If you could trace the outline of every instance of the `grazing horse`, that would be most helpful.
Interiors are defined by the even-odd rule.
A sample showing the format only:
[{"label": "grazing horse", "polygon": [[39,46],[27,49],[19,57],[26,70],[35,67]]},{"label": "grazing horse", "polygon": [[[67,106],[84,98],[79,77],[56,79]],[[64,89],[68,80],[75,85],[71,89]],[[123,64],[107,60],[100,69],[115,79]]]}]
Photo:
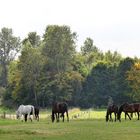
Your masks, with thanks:
[{"label": "grazing horse", "polygon": [[[26,123],[27,119],[28,116],[29,118],[32,122],[32,119],[30,115],[32,114],[34,117],[34,106],[30,105],[20,105],[17,110],[16,113],[16,115],[17,119],[21,118],[23,115]],[[26,116],[27,116],[27,117],[26,118]]]},{"label": "grazing horse", "polygon": [[[111,121],[113,121],[112,117],[112,113],[114,113],[115,117],[115,122],[117,118],[118,108],[118,106],[114,104],[113,105],[109,105],[107,109],[106,116],[106,122]],[[109,118],[110,116],[110,120]]]},{"label": "grazing horse", "polygon": [[38,122],[39,120],[39,107],[35,107],[35,117]]},{"label": "grazing horse", "polygon": [[67,121],[69,121],[68,111],[68,107],[67,103],[63,102],[54,102],[52,106],[52,117],[51,115],[52,122],[54,122],[56,116],[56,121],[59,122],[59,114],[61,114],[62,119],[63,117],[63,123],[64,121],[64,113],[66,112],[67,117]]},{"label": "grazing horse", "polygon": [[131,118],[128,113],[135,113],[136,112],[138,116],[138,121],[139,119],[140,105],[139,103],[127,104],[129,103],[125,103],[121,105],[118,112],[118,120],[121,121],[121,113],[124,112],[125,114],[125,119],[127,114],[127,116],[128,116],[131,121]]}]

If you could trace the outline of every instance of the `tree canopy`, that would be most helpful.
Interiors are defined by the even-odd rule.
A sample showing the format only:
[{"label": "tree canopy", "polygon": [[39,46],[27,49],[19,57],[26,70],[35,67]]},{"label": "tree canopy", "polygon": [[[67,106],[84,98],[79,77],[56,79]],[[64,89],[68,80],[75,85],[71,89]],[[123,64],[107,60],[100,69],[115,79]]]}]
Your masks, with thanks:
[{"label": "tree canopy", "polygon": [[[77,33],[72,31],[69,26],[49,25],[46,29],[42,38],[36,32],[32,32],[28,33],[27,37],[21,41],[19,37],[15,37],[12,32],[12,29],[2,28],[0,35],[0,100],[2,105],[10,107],[15,106],[19,104],[30,104],[37,105],[41,107],[51,106],[53,100],[66,101],[72,106],[78,106],[86,108],[96,106],[94,107],[98,107],[107,106],[110,99],[115,103],[120,104],[123,102],[131,102],[140,101],[140,90],[139,86],[140,82],[140,62],[139,58],[123,58],[117,51],[113,52],[109,50],[106,52],[104,52],[97,47],[94,43],[93,39],[89,37],[86,38],[81,47],[81,51],[79,53],[76,48],[79,47],[76,43],[77,39]],[[18,57],[15,55],[18,54]]]}]

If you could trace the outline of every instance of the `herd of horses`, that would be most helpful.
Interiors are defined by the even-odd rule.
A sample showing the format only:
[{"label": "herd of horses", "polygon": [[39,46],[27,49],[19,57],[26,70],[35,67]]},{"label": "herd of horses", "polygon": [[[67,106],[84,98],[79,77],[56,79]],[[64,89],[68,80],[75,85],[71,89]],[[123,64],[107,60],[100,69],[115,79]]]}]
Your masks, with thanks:
[{"label": "herd of horses", "polygon": [[139,120],[140,113],[139,115],[140,111],[140,103],[136,103],[128,104],[130,103],[125,103],[123,104],[119,107],[117,105],[113,104],[108,106],[106,114],[106,119],[107,123],[109,121],[113,121],[112,117],[112,113],[114,113],[115,119],[115,121],[118,120],[121,122],[121,113],[124,112],[125,114],[125,120],[128,115],[128,117],[131,121],[132,116],[133,118],[133,113],[137,113],[138,119]]},{"label": "herd of horses", "polygon": [[[114,113],[115,119],[116,122],[117,120],[121,121],[121,113],[124,112],[125,114],[125,120],[127,116],[131,120],[133,113],[137,113],[138,119],[139,121],[140,111],[140,103],[135,103],[131,104],[125,103],[118,107],[117,105],[113,104],[108,106],[107,108],[106,117],[106,121],[113,121],[112,117],[112,113]],[[31,114],[38,122],[39,120],[39,107],[36,107],[32,105],[20,105],[17,110],[16,113],[16,115],[17,119],[23,117],[24,117],[25,123],[27,120],[28,117],[32,122]],[[67,119],[67,121],[69,121],[68,108],[68,106],[66,102],[53,102],[52,106],[52,110],[51,119],[53,123],[56,119],[56,123],[57,121],[58,123],[61,116],[64,123],[65,112],[66,113]]]},{"label": "herd of horses", "polygon": [[[32,121],[31,114],[38,122],[39,120],[39,107],[38,107],[31,105],[20,105],[17,110],[16,113],[16,118],[18,119],[22,119],[23,122],[23,117],[26,123],[28,118]],[[52,110],[51,119],[53,123],[56,119],[57,122],[59,122],[59,118],[62,117],[64,123],[64,116],[65,118],[64,114],[66,113],[67,117],[67,121],[69,121],[68,108],[68,107],[67,103],[63,102],[53,102],[52,106]]]}]

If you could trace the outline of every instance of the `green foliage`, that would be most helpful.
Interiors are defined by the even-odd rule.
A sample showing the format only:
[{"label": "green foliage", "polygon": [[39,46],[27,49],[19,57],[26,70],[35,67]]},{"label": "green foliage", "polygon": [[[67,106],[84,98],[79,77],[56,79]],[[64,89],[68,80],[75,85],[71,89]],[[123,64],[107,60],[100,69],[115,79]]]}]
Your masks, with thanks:
[{"label": "green foliage", "polygon": [[90,74],[88,75],[86,80],[85,83],[84,93],[86,94],[89,106],[98,105],[96,106],[107,105],[108,98],[109,96],[114,97],[116,93],[116,84],[114,84],[114,83],[116,79],[116,68],[108,65],[109,64],[101,62],[94,66]]},{"label": "green foliage", "polygon": [[81,48],[81,52],[76,52],[76,41],[77,37],[76,33],[71,31],[69,26],[48,25],[46,29],[42,40],[36,32],[30,32],[26,38],[22,42],[22,49],[19,58],[15,60],[14,57],[18,52],[20,48],[20,43],[19,38],[13,36],[11,29],[3,28],[0,34],[0,40],[1,38],[0,47],[0,95],[3,105],[10,107],[17,106],[17,104],[32,104],[37,105],[42,107],[51,106],[53,100],[67,101],[69,105],[74,106],[78,106],[86,108],[94,106],[107,106],[110,96],[115,103],[120,104],[127,101],[127,102],[138,101],[140,100],[139,95],[140,91],[139,86],[139,64],[135,67],[134,62],[138,62],[139,58],[124,58],[117,52],[111,52],[110,50],[104,53],[98,48],[94,44],[93,40],[90,38],[86,38]]},{"label": "green foliage", "polygon": [[73,70],[73,71],[77,71],[79,73],[84,77],[86,77],[88,75],[88,71],[89,72],[87,67],[85,63],[85,57],[84,57],[79,53],[77,53],[74,57],[72,62]]},{"label": "green foliage", "polygon": [[8,67],[9,63],[15,58],[17,53],[19,52],[20,48],[20,39],[14,36],[13,37],[12,29],[4,28],[2,28],[0,34],[0,68],[1,70],[0,75],[1,73],[0,78],[1,80],[0,81],[3,81],[0,84],[0,86],[2,86],[6,87],[8,83],[7,84],[7,79]]},{"label": "green foliage", "polygon": [[109,62],[109,65],[117,65],[117,67],[122,59],[121,55],[117,52],[116,51],[113,53],[110,52],[112,51],[107,51],[104,56],[104,62],[105,60],[108,64]]},{"label": "green foliage", "polygon": [[99,51],[97,47],[94,45],[93,44],[93,40],[90,38],[86,38],[85,42],[84,40],[84,44],[81,48],[81,51],[83,55],[88,55],[93,52],[98,52]]},{"label": "green foliage", "polygon": [[[36,104],[38,104],[37,94],[38,90],[37,92],[38,81],[40,77],[41,73],[41,70],[43,66],[43,55],[42,57],[41,53],[38,48],[31,47],[33,46],[28,42],[24,45],[23,51],[22,49],[20,60],[19,58],[19,62],[20,61],[18,65],[18,68],[21,74],[21,78],[19,82],[20,84],[20,88],[17,87],[19,90],[20,93],[23,87],[24,88],[29,91],[28,92],[26,91],[30,96],[29,97],[31,97],[33,98],[32,102]],[[28,95],[25,95],[25,99],[27,97],[29,96]]]},{"label": "green foliage", "polygon": [[132,101],[131,97],[128,95],[132,92],[132,88],[129,86],[127,78],[127,71],[129,71],[134,64],[134,60],[131,58],[126,58],[122,60],[121,60],[117,70],[117,85],[118,85],[116,97],[117,102],[123,103],[124,102],[128,102]]},{"label": "green foliage", "polygon": [[40,38],[39,34],[38,36],[36,32],[31,32],[28,34],[28,38],[26,38],[21,42],[24,44],[25,44],[29,41],[31,43],[32,47],[35,47],[33,48],[38,47],[39,47],[40,43],[41,43]]},{"label": "green foliage", "polygon": [[84,63],[88,70],[88,72],[89,74],[92,68],[95,63],[99,63],[97,62],[103,60],[103,53],[94,45],[93,44],[93,40],[90,38],[86,38],[86,39],[83,46],[81,48],[81,53],[84,59]]},{"label": "green foliage", "polygon": [[42,53],[46,56],[47,56],[49,68],[53,72],[57,73],[62,72],[64,72],[71,69],[71,62],[73,57],[75,53],[75,47],[76,34],[71,32],[70,28],[67,26],[56,26],[58,25],[51,26],[51,25],[47,27],[44,36],[43,47],[43,51]]},{"label": "green foliage", "polygon": [[133,91],[129,94],[130,98],[131,98],[135,101],[138,102],[140,99],[140,85],[139,87],[140,83],[140,64],[138,60],[131,68],[128,72],[127,70],[127,77],[128,83],[132,90]]}]

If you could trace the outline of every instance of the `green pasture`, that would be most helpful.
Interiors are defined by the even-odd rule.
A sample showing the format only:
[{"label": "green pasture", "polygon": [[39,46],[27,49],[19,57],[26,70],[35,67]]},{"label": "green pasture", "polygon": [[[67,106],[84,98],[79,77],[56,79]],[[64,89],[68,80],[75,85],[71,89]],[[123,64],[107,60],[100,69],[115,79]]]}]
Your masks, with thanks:
[{"label": "green pasture", "polygon": [[31,122],[29,121],[25,123],[15,119],[0,119],[0,140],[119,140],[117,139],[124,140],[133,140],[131,139],[139,140],[140,138],[140,120],[139,122],[135,116],[130,122],[127,118],[125,121],[123,117],[121,122],[110,122],[106,123],[105,120],[105,115],[106,111],[104,110],[95,110],[91,109],[87,110],[81,110],[77,108],[76,109],[72,109],[69,111],[70,121],[68,122],[65,121],[64,124],[61,120],[59,123],[51,123],[50,116],[50,111],[44,110],[41,111],[40,120],[39,122],[35,121]]}]

